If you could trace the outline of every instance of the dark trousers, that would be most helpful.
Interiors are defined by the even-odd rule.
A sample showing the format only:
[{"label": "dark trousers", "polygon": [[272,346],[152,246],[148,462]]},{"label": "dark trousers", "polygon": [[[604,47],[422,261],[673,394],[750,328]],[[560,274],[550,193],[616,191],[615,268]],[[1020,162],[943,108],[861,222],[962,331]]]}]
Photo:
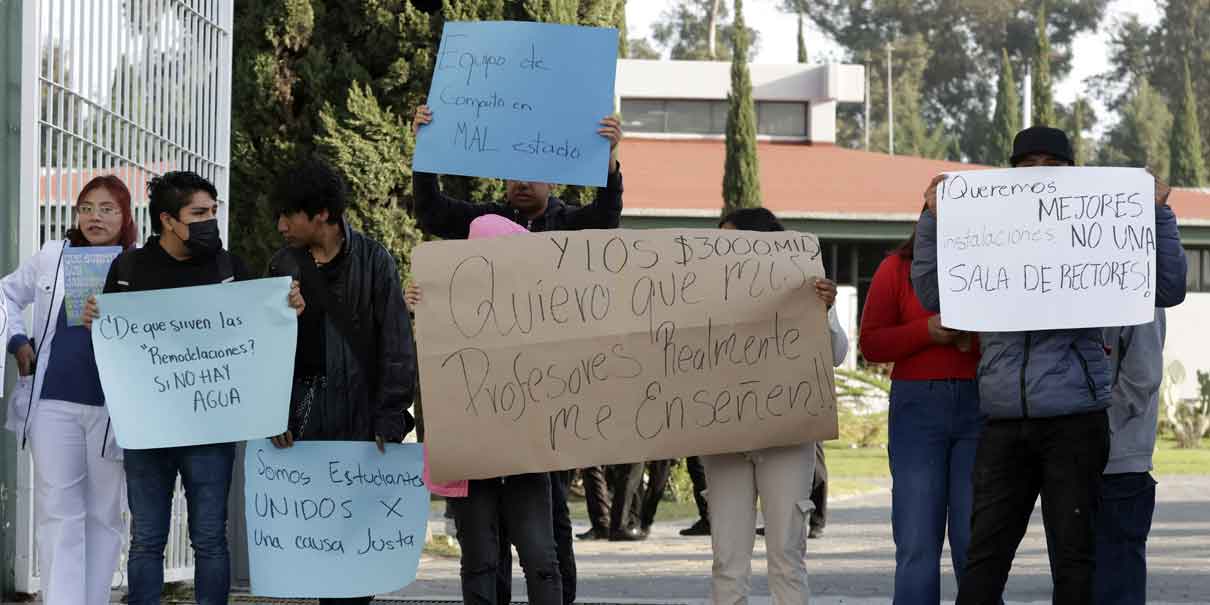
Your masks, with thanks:
[{"label": "dark trousers", "polygon": [[495,605],[499,603],[499,569],[506,563],[501,560],[502,544],[506,540],[516,546],[525,576],[529,602],[535,605],[563,605],[562,584],[553,528],[550,475],[542,473],[512,476],[496,479],[471,481],[468,497],[449,500],[455,516],[462,551],[461,566],[463,601],[468,605]]},{"label": "dark trousers", "polygon": [[602,466],[586,467],[580,471],[585,494],[586,507],[593,530],[600,532],[607,532],[610,527],[610,495],[606,475],[606,467]]},{"label": "dark trousers", "polygon": [[1053,556],[1053,602],[1057,605],[1084,605],[1093,603],[1096,518],[1101,495],[1102,473],[1108,458],[1109,438],[1107,415],[1103,412],[1049,418],[989,421],[977,448],[974,475],[974,498],[971,538],[965,570],[959,586],[957,605],[995,605],[1000,602],[1015,553],[1025,533],[1037,498],[1041,494],[1043,515],[1048,529],[1048,548]]},{"label": "dark trousers", "polygon": [[[550,474],[553,530],[562,583],[563,601],[564,605],[571,605],[576,599],[577,574],[573,543],[574,538],[568,503],[568,497],[572,471],[557,471]],[[504,605],[511,602],[512,594],[512,550],[505,525],[501,522],[500,556],[497,577],[497,603]]]},{"label": "dark trousers", "polygon": [[646,465],[647,475],[647,483],[642,496],[642,504],[640,516],[640,527],[645,529],[651,527],[654,523],[656,514],[664,493],[671,473],[673,462],[672,460],[649,461]]},{"label": "dark trousers", "polygon": [[813,529],[817,528],[821,529],[826,526],[827,502],[827,474],[826,461],[822,442],[816,442],[816,460],[812,490],[810,498],[814,506],[809,518],[809,528]]},{"label": "dark trousers", "polygon": [[124,457],[131,522],[131,540],[128,559],[129,588],[128,601],[131,605],[156,605],[160,604],[163,585],[164,553],[169,535],[173,497],[177,475],[181,477],[187,504],[190,542],[194,551],[196,601],[201,605],[226,605],[230,588],[230,557],[226,535],[227,507],[235,450],[233,443],[144,450],[126,450]]},{"label": "dark trousers", "polygon": [[1104,475],[1101,493],[1101,506],[1096,523],[1095,602],[1099,605],[1143,605],[1146,601],[1147,568],[1146,563],[1146,543],[1151,527],[1155,506],[1156,482],[1148,472]]},{"label": "dark trousers", "polygon": [[618,532],[640,525],[640,489],[643,477],[643,463],[610,466],[607,470],[609,474],[612,493],[610,516],[610,532]]},{"label": "dark trousers", "polygon": [[708,503],[705,493],[707,486],[706,478],[704,468],[699,457],[688,457],[686,463],[687,471],[691,480],[693,488],[693,496],[699,512],[700,520],[709,521],[709,510]]}]

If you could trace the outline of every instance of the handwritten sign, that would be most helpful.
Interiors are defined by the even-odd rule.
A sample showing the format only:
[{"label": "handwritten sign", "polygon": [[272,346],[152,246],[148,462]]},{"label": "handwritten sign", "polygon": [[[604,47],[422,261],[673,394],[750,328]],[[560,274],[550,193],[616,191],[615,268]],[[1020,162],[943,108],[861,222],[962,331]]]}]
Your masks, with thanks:
[{"label": "handwritten sign", "polygon": [[276,435],[286,431],[297,329],[296,313],[286,305],[291,279],[284,277],[219,285],[103,295],[97,298],[101,316],[92,327],[95,356],[118,444],[129,450],[239,441]]},{"label": "handwritten sign", "polygon": [[[0,334],[8,336],[8,315],[6,305],[0,300]],[[0,397],[4,397],[5,369],[5,364],[7,359],[7,355],[0,355]]]},{"label": "handwritten sign", "polygon": [[64,295],[63,303],[67,319],[67,326],[82,326],[82,314],[85,303],[89,297],[101,294],[112,262],[122,250],[120,247],[69,247],[64,250],[63,259]]},{"label": "handwritten sign", "polygon": [[445,23],[428,100],[434,122],[420,130],[412,169],[424,172],[594,186],[605,186],[610,152],[608,141],[597,134],[600,120],[613,112],[618,30],[523,22],[449,22]]},{"label": "handwritten sign", "polygon": [[530,234],[467,242],[450,241],[423,243],[413,253],[413,268],[425,296],[416,313],[423,400],[442,404],[425,407],[431,476],[437,482],[757,449],[837,437],[834,380],[825,308],[813,291],[814,278],[823,274],[817,238],[794,232],[769,233],[711,230],[617,230]]},{"label": "handwritten sign", "polygon": [[344,598],[393,592],[414,581],[425,540],[430,495],[422,480],[422,452],[420,444],[388,445],[384,456],[373,443],[345,442],[298,442],[290,449],[277,450],[267,441],[249,442],[246,459],[245,507],[252,590],[254,595],[287,598]]},{"label": "handwritten sign", "polygon": [[951,173],[938,190],[939,217],[937,238],[942,316],[946,327],[971,331],[1022,331],[1140,324],[1152,321],[1154,310],[1156,236],[1155,232],[1154,179],[1142,169],[1042,167]]}]

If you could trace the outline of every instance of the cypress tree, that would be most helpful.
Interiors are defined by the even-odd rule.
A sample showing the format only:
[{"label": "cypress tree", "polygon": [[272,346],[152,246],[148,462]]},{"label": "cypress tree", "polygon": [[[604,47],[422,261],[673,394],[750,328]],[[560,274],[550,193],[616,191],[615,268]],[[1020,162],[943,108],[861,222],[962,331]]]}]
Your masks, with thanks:
[{"label": "cypress tree", "polygon": [[1083,99],[1077,97],[1073,107],[1071,137],[1073,152],[1073,158],[1076,166],[1080,166],[1085,164],[1084,160],[1086,149],[1083,133],[1085,129],[1085,122],[1084,113],[1085,105]]},{"label": "cypress tree", "polygon": [[996,103],[987,158],[994,158],[1001,166],[1007,166],[1014,137],[1021,128],[1021,115],[1020,100],[1007,50],[1003,49],[1001,71],[997,86]]},{"label": "cypress tree", "polygon": [[1193,88],[1188,61],[1183,64],[1183,95],[1175,112],[1170,141],[1171,171],[1171,184],[1175,186],[1201,187],[1206,185],[1206,167],[1203,160],[1200,129],[1197,110],[1196,98]]},{"label": "cypress tree", "polygon": [[802,13],[801,12],[796,16],[798,17],[797,48],[797,63],[808,63],[808,54],[804,32],[804,22]]},{"label": "cypress tree", "polygon": [[761,206],[759,161],[756,146],[756,114],[747,59],[748,53],[748,31],[744,20],[742,0],[734,0],[735,18],[731,72],[731,89],[728,95],[729,108],[726,129],[726,154],[723,179],[724,214],[736,209]]},{"label": "cypress tree", "polygon": [[1051,56],[1051,50],[1047,27],[1047,15],[1045,1],[1039,9],[1037,20],[1037,43],[1032,85],[1032,113],[1034,125],[1047,126],[1056,126],[1056,119],[1052,89],[1052,82],[1050,66]]}]

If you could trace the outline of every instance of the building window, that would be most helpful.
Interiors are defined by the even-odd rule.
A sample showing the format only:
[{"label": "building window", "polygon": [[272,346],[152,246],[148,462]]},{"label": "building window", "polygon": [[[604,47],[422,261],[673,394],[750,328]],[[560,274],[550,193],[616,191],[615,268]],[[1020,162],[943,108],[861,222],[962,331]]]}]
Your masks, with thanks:
[{"label": "building window", "polygon": [[[622,99],[621,108],[625,128],[630,132],[660,134],[725,135],[728,107],[727,101],[702,100]],[[757,101],[756,105],[757,119],[757,134],[764,136],[807,137],[807,103]]]},{"label": "building window", "polygon": [[1187,292],[1210,292],[1210,248],[1192,248],[1186,247],[1186,256],[1188,261],[1187,280]]},{"label": "building window", "polygon": [[806,135],[806,120],[807,106],[803,103],[771,102],[762,102],[757,104],[758,118],[758,134],[762,135],[802,137]]}]

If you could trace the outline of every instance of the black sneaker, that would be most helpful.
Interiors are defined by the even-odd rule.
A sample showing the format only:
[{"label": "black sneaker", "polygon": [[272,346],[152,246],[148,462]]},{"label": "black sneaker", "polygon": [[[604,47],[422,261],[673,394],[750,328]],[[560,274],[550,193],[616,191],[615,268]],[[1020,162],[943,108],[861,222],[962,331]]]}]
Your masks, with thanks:
[{"label": "black sneaker", "polygon": [[609,536],[607,530],[592,528],[587,531],[577,535],[577,539],[587,541],[608,540]]},{"label": "black sneaker", "polygon": [[679,532],[680,535],[688,537],[695,536],[707,536],[711,535],[711,526],[708,520],[700,519],[688,528],[684,529]]},{"label": "black sneaker", "polygon": [[766,535],[766,530],[764,527],[760,527],[755,530],[755,534],[758,536],[762,536],[762,537]]},{"label": "black sneaker", "polygon": [[810,528],[808,536],[809,539],[818,539],[822,538],[823,534],[823,528],[818,526]]}]

